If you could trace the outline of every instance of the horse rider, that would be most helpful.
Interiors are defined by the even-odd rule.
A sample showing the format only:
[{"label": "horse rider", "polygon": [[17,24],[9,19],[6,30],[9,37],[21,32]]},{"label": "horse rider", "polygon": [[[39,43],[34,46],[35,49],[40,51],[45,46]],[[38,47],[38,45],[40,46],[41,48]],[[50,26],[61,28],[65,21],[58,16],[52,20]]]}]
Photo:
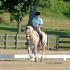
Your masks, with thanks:
[{"label": "horse rider", "polygon": [[40,37],[39,43],[43,42],[42,41],[42,39],[41,28],[40,28],[43,23],[43,21],[41,17],[40,16],[40,12],[36,12],[35,15],[35,16],[32,20],[33,27],[36,32],[37,30],[38,35],[39,33],[39,39]]}]

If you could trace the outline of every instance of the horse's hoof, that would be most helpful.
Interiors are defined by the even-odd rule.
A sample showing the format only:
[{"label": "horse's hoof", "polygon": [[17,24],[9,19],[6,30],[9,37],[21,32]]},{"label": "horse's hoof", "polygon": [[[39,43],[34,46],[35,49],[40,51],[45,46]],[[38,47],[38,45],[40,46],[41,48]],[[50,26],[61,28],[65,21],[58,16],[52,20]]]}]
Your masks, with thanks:
[{"label": "horse's hoof", "polygon": [[42,62],[43,58],[41,56],[40,62]]},{"label": "horse's hoof", "polygon": [[35,62],[39,61],[37,60],[39,59],[35,58]]},{"label": "horse's hoof", "polygon": [[37,60],[34,61],[37,62]]},{"label": "horse's hoof", "polygon": [[31,61],[34,61],[34,58],[32,58]]},{"label": "horse's hoof", "polygon": [[42,59],[39,61],[42,62]]}]

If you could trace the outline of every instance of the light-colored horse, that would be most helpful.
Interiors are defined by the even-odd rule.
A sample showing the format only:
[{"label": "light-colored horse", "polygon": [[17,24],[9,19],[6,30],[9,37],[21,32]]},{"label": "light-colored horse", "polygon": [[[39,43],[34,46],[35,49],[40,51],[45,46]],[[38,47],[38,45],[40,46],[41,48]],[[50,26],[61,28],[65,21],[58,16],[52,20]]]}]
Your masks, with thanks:
[{"label": "light-colored horse", "polygon": [[[29,56],[34,60],[36,61],[38,60],[38,44],[39,44],[39,36],[38,33],[33,29],[33,27],[30,26],[28,26],[25,28],[26,38],[28,40],[28,54],[29,54]],[[42,32],[42,47],[43,47],[42,56],[41,56],[41,62],[43,58],[43,56],[45,52],[45,48],[49,47],[47,46],[47,35],[44,32]],[[34,57],[31,55],[31,50],[32,50],[32,53],[34,54]],[[32,49],[30,50],[30,49]]]}]

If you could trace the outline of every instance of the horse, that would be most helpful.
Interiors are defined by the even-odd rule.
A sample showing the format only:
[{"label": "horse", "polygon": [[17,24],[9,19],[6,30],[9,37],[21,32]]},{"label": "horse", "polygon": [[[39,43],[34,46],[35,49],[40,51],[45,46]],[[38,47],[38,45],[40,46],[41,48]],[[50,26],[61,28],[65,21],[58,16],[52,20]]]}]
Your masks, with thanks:
[{"label": "horse", "polygon": [[[28,40],[28,53],[31,59],[32,58],[32,60],[34,60],[36,62],[38,61],[38,48],[39,48],[39,41],[40,39],[39,39],[39,35],[36,30],[34,30],[32,26],[28,26],[25,29],[26,38]],[[45,48],[47,48],[49,46],[47,45],[47,35],[45,34],[45,32],[41,31],[41,34],[42,34],[42,47],[43,47],[42,54],[40,61],[42,61],[43,58],[43,56],[45,52]],[[31,49],[32,49],[32,54],[31,54]],[[32,55],[32,54],[34,54]],[[34,55],[34,57],[33,56]]]}]

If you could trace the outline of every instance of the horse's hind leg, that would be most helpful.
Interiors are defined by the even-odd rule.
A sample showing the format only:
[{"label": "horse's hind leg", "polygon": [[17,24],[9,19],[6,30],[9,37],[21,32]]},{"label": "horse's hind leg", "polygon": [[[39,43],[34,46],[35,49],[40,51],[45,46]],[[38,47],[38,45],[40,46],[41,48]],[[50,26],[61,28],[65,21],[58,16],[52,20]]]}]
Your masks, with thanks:
[{"label": "horse's hind leg", "polygon": [[44,59],[43,58],[45,51],[45,44],[43,42],[42,45],[43,48],[41,57],[40,62]]},{"label": "horse's hind leg", "polygon": [[35,47],[35,62],[39,61],[38,60],[38,53],[36,45]]}]

